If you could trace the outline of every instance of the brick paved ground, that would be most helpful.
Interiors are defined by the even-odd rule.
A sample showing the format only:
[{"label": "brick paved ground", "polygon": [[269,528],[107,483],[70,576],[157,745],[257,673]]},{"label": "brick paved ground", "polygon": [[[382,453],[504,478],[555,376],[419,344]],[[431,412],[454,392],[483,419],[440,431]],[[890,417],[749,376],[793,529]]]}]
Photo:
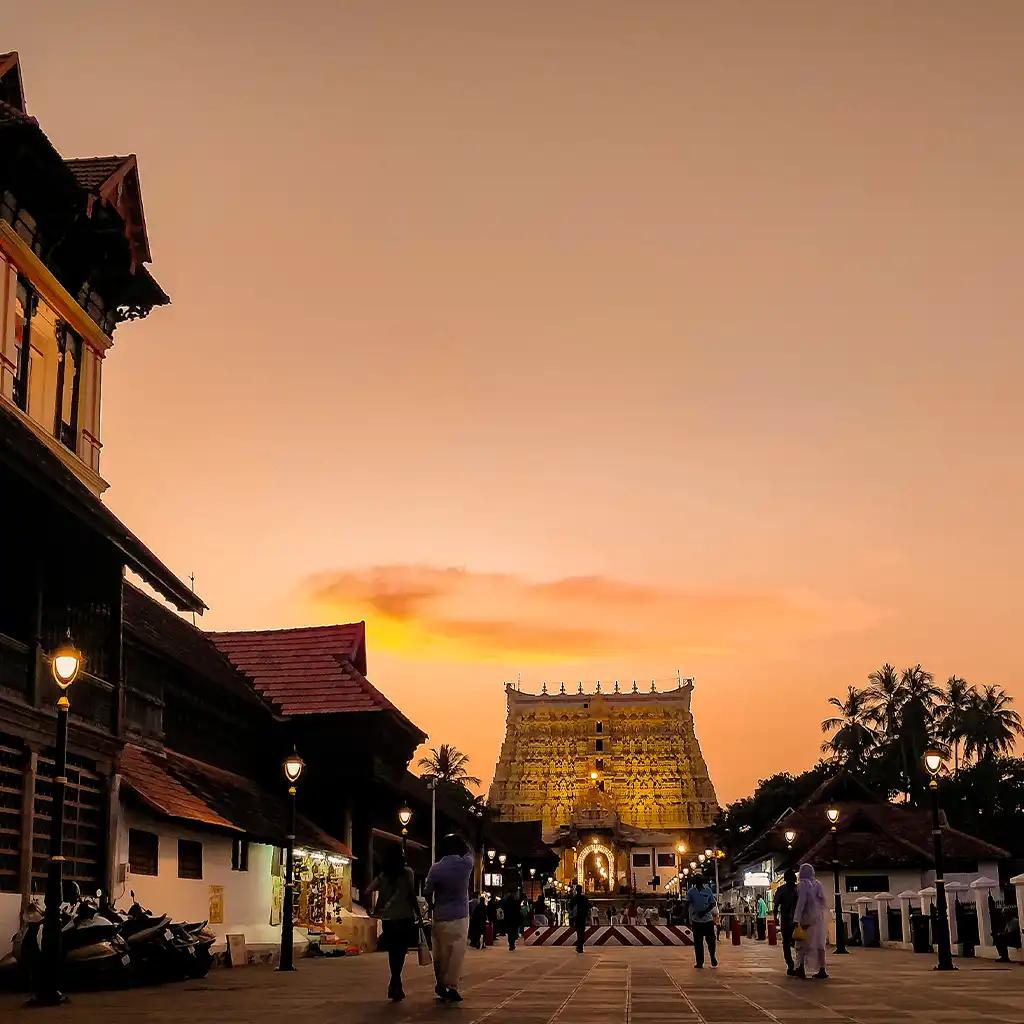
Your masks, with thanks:
[{"label": "brick paved ground", "polygon": [[0,993],[0,1019],[116,1024],[143,1019],[154,1023],[194,1024],[336,1022],[347,1024],[410,1024],[431,1021],[465,1024],[651,1024],[670,1021],[685,1024],[819,1024],[867,1024],[897,1022],[940,1024],[1024,1024],[1024,967],[998,965],[988,961],[966,961],[955,974],[934,974],[929,958],[898,951],[860,950],[829,965],[834,977],[826,982],[788,980],[778,950],[746,943],[740,948],[725,948],[720,969],[694,970],[690,949],[604,948],[579,955],[562,948],[470,951],[463,986],[464,1004],[438,1007],[433,1000],[431,971],[409,963],[406,974],[407,1001],[393,1005],[383,1000],[387,967],[383,954],[336,960],[303,960],[297,973],[281,975],[266,967],[214,971],[205,981],[118,992],[76,994],[68,1006],[50,1010],[21,1010],[21,999]]}]

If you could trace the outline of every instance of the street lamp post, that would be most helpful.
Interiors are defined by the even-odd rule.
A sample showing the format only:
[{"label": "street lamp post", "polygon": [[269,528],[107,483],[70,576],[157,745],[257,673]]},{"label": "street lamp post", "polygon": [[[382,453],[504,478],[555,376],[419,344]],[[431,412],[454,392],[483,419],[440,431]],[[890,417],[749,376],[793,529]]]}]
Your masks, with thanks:
[{"label": "street lamp post", "polygon": [[717,849],[709,849],[704,850],[705,856],[708,859],[713,859],[714,865],[715,890],[716,896],[719,894],[719,866],[718,862],[719,858]]},{"label": "street lamp post", "polygon": [[60,911],[63,893],[63,831],[67,780],[66,775],[69,702],[68,690],[79,674],[83,658],[81,653],[73,644],[69,630],[66,640],[51,656],[51,672],[61,693],[56,705],[56,739],[50,838],[42,940],[42,954],[34,1005],[59,1005],[67,1000],[60,988],[62,953]]},{"label": "street lamp post", "polygon": [[484,807],[477,800],[470,805],[469,812],[476,820],[476,838],[474,850],[474,859],[479,858],[479,884],[478,889],[482,891],[483,885],[483,873],[484,865],[483,861],[484,831]]},{"label": "street lamp post", "polygon": [[285,876],[282,912],[281,944],[278,971],[295,971],[293,951],[294,879],[294,845],[296,829],[296,785],[304,770],[305,764],[293,747],[293,753],[285,758],[282,767],[285,778],[288,784],[289,814],[286,853]]},{"label": "street lamp post", "polygon": [[936,909],[936,924],[935,928],[938,960],[935,969],[942,971],[957,970],[952,961],[947,904],[945,890],[942,839],[940,824],[938,783],[937,776],[943,762],[943,754],[933,747],[925,753],[924,758],[926,769],[931,777],[928,786],[931,795],[932,813],[932,829],[935,869]]},{"label": "street lamp post", "polygon": [[836,944],[834,952],[838,954],[848,954],[848,950],[845,942],[845,924],[841,899],[838,848],[838,835],[837,826],[840,816],[839,808],[831,804],[826,810],[826,816],[831,826],[832,842],[832,861],[834,880],[834,906],[836,921]]},{"label": "street lamp post", "polygon": [[431,864],[435,863],[436,859],[436,793],[438,782],[437,777],[430,777],[427,781],[427,786],[431,795],[431,825],[430,858]]},{"label": "street lamp post", "polygon": [[682,858],[687,849],[685,842],[679,841],[675,847],[678,884],[681,890],[683,875],[683,862]]},{"label": "street lamp post", "polygon": [[797,834],[795,830],[791,829],[788,829],[783,833],[787,844],[787,849],[792,849],[792,845],[795,840]]},{"label": "street lamp post", "polygon": [[406,805],[398,810],[398,819],[401,826],[401,835],[403,856],[406,853],[407,847],[408,827],[413,816],[413,810]]}]

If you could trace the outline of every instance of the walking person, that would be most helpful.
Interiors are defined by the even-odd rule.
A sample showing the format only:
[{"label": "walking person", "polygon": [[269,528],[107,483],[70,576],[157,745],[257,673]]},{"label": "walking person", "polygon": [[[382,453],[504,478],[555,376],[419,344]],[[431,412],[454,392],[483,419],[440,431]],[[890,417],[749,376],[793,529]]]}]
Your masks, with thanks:
[{"label": "walking person", "polygon": [[821,884],[816,878],[813,866],[805,862],[799,868],[798,896],[793,918],[805,934],[798,942],[795,975],[805,979],[811,971],[816,979],[824,979],[828,977],[825,967],[826,927],[826,898]]},{"label": "walking person", "polygon": [[784,958],[787,965],[787,976],[794,976],[796,972],[793,957],[793,935],[795,923],[795,914],[798,897],[796,873],[791,869],[787,869],[784,874],[784,883],[775,891],[774,902],[774,916],[776,923],[780,925]]},{"label": "walking person", "polygon": [[758,896],[756,904],[756,919],[757,941],[766,941],[768,906],[763,894]]},{"label": "walking person", "polygon": [[468,888],[474,865],[474,856],[460,835],[450,834],[443,837],[440,844],[440,859],[429,869],[424,890],[433,903],[432,944],[433,960],[436,982],[435,991],[439,1000],[449,1002],[462,1002],[462,997],[458,990],[467,943],[469,921]]},{"label": "walking person", "polygon": [[509,891],[502,899],[502,908],[509,951],[515,951],[518,937],[520,932],[522,916],[522,901],[518,891]]},{"label": "walking person", "polygon": [[469,945],[476,949],[482,949],[487,921],[487,907],[485,895],[481,893],[474,902],[470,912],[468,935]]},{"label": "walking person", "polygon": [[408,947],[417,944],[416,922],[419,916],[413,871],[406,865],[403,851],[399,845],[386,847],[382,860],[382,871],[370,882],[369,892],[377,894],[373,915],[381,921],[382,933],[381,942],[388,955],[390,974],[387,998],[396,1002],[406,998],[401,980]]},{"label": "walking person", "polygon": [[694,878],[687,894],[690,924],[693,934],[695,953],[695,968],[703,969],[705,956],[704,948],[706,944],[712,968],[719,966],[716,955],[716,941],[714,915],[717,904],[717,899],[713,891],[702,876],[698,874]]},{"label": "walking person", "polygon": [[569,902],[569,908],[570,920],[576,930],[576,952],[581,955],[584,951],[585,940],[591,914],[591,902],[585,894],[581,885],[577,884],[573,896]]}]

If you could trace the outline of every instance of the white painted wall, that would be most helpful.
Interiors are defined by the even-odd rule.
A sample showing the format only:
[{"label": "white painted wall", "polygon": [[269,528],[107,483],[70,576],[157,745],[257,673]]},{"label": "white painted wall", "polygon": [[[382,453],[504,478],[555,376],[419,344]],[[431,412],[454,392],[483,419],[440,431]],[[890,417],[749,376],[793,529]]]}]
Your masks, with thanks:
[{"label": "white painted wall", "polygon": [[[650,848],[640,847],[633,848],[629,855],[629,867],[630,877],[625,880],[625,884],[629,885],[635,878],[635,887],[638,894],[663,894],[667,891],[666,886],[670,879],[674,878],[677,873],[674,847],[668,846],[655,848],[655,854],[671,855],[674,859],[671,866],[657,867],[657,857],[652,857],[653,864],[648,867],[634,867],[632,861],[633,854],[645,854],[652,856]],[[655,890],[649,883],[656,873],[659,877],[660,885]]]},{"label": "white painted wall", "polygon": [[20,894],[0,893],[0,959],[11,951],[11,940],[20,927],[20,916],[21,898]]},{"label": "white painted wall", "polygon": [[[179,824],[153,818],[134,808],[124,807],[118,824],[116,864],[128,864],[128,828],[138,828],[158,834],[159,840],[158,874],[154,876],[127,873],[120,905],[124,910],[130,903],[128,894],[133,889],[140,904],[155,913],[166,913],[180,921],[203,920],[209,918],[210,886],[223,886],[224,923],[209,926],[221,941],[227,934],[243,933],[248,945],[280,943],[280,928],[269,924],[272,893],[271,867],[273,847],[250,842],[248,870],[243,872],[231,870],[232,841],[228,835],[191,829]],[[203,845],[203,876],[202,880],[178,878],[177,845],[179,838],[200,841]],[[296,929],[296,940],[304,939],[304,932]],[[223,948],[223,942],[219,941],[216,948]],[[115,888],[115,897],[122,894]]]}]

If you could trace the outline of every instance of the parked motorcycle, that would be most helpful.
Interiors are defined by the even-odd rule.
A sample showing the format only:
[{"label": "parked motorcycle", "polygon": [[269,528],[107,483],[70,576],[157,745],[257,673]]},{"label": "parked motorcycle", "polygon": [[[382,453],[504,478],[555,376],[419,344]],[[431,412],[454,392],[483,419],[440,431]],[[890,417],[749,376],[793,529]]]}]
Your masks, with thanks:
[{"label": "parked motorcycle", "polygon": [[[123,912],[99,890],[94,897],[83,897],[76,883],[66,883],[61,912],[63,968],[62,984],[69,988],[110,986],[132,980],[155,982],[175,979],[204,977],[214,963],[211,947],[216,939],[205,922],[174,923],[167,915],[153,914],[142,906],[131,891],[132,905]],[[0,984],[29,988],[33,986],[42,961],[44,912],[34,897],[22,914],[21,928],[13,938],[11,952],[0,961]]]}]

